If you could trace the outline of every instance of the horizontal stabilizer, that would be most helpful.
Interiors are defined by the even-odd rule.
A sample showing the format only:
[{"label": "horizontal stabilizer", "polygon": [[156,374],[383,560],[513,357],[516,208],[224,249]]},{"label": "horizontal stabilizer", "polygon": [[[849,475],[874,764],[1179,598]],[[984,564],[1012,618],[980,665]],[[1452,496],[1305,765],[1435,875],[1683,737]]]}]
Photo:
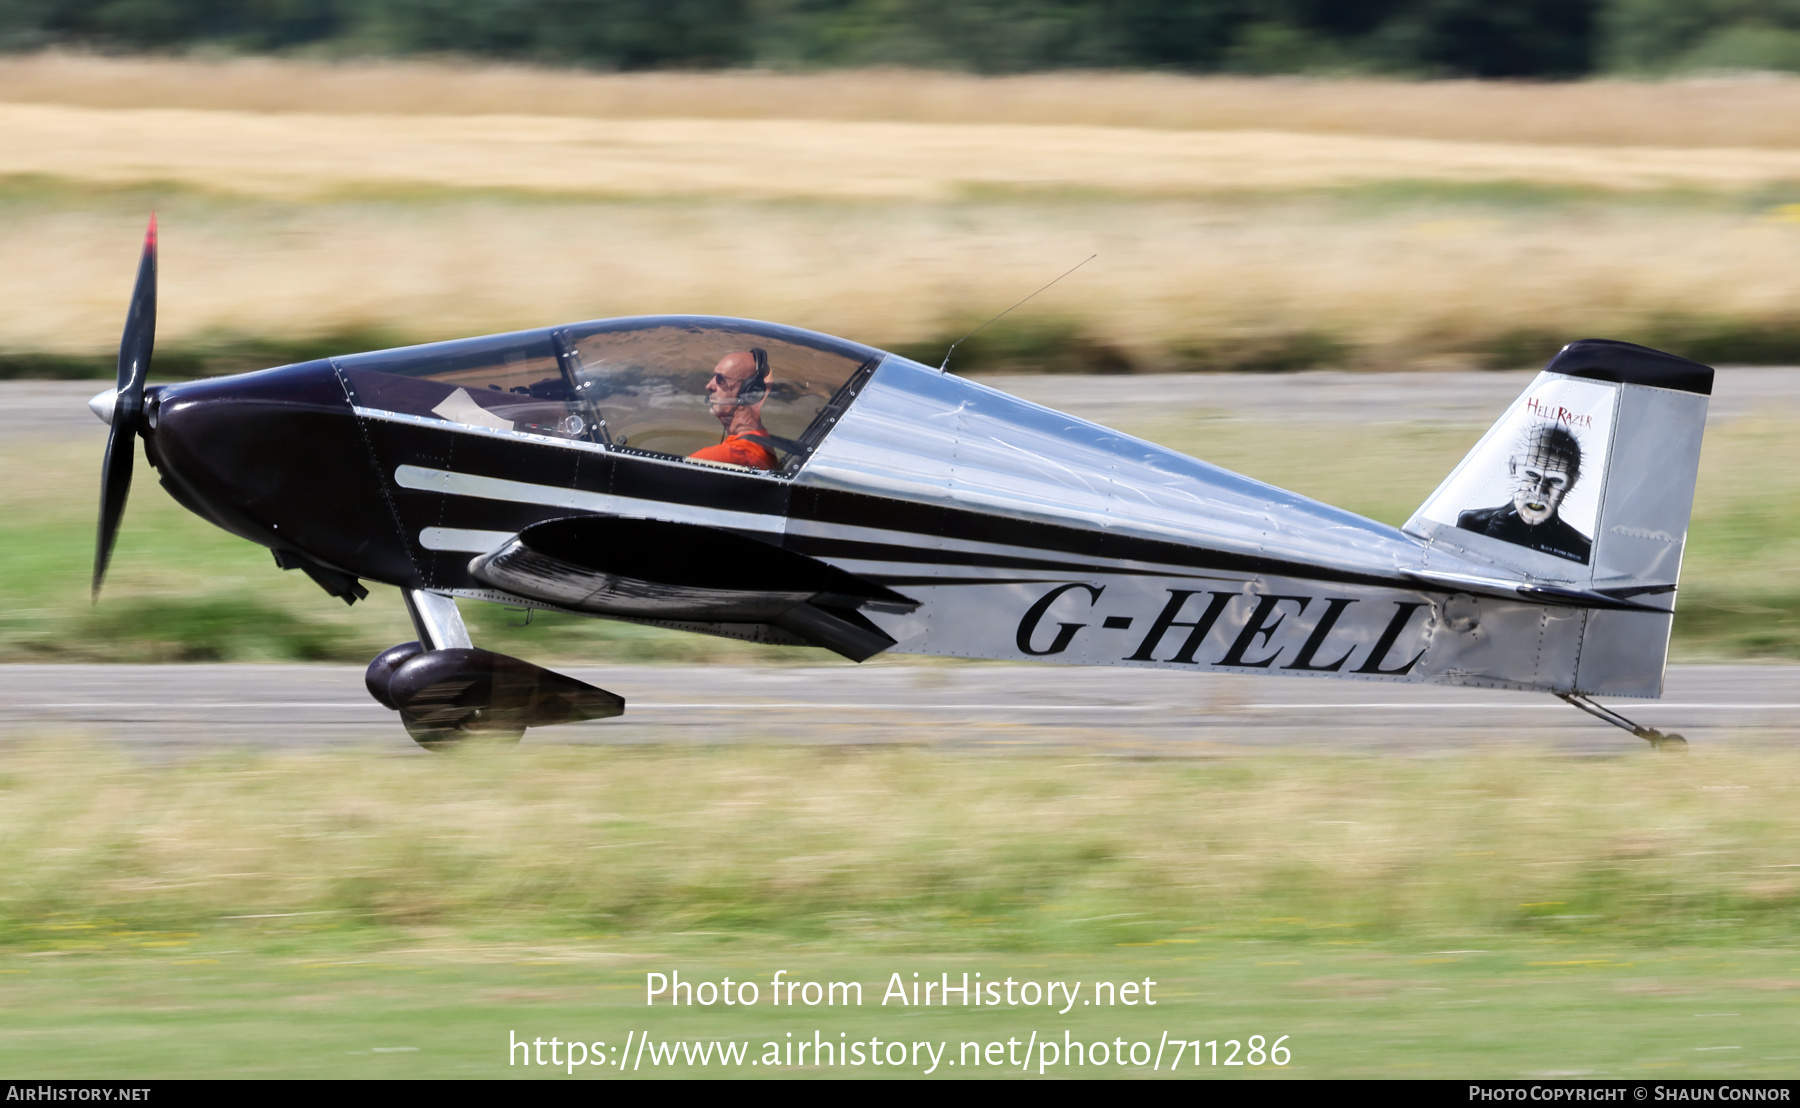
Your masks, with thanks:
[{"label": "horizontal stabilizer", "polygon": [[1672,609],[1634,600],[1635,596],[1665,594],[1674,592],[1674,586],[1641,586],[1613,589],[1596,589],[1552,585],[1422,570],[1402,570],[1402,576],[1422,583],[1477,595],[1509,599],[1523,599],[1559,607],[1610,610],[1659,612],[1667,615]]},{"label": "horizontal stabilizer", "polygon": [[904,613],[918,607],[910,598],[829,564],[735,532],[689,523],[594,515],[550,520],[527,528],[495,550],[470,562],[471,575],[490,587],[571,610],[630,619],[773,625],[860,662],[895,642],[860,614],[861,609]]}]

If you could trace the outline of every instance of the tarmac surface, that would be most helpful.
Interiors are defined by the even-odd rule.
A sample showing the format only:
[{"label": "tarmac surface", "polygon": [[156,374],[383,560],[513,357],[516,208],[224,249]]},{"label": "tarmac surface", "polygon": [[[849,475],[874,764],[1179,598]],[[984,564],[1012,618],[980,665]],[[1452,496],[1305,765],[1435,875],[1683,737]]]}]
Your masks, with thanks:
[{"label": "tarmac surface", "polygon": [[[1583,714],[1549,695],[1366,682],[1203,674],[1147,669],[972,664],[844,666],[827,667],[681,666],[571,667],[565,671],[627,698],[624,717],[534,730],[525,742],[622,745],[761,743],[816,745],[908,744],[974,752],[1078,752],[1135,757],[1222,757],[1269,751],[1417,755],[1527,748],[1589,757],[1647,752],[1646,742]],[[0,666],[0,743],[37,740],[118,742],[153,760],[229,750],[358,748],[417,753],[394,714],[376,703],[364,689],[360,666],[23,666]],[[1607,702],[1640,723],[1685,735],[1693,750],[1800,744],[1800,666],[1679,666],[1670,668],[1664,700]]]},{"label": "tarmac surface", "polygon": [[[1424,755],[1525,745],[1580,755],[1634,754],[1647,744],[1545,695],[1341,681],[1246,677],[1143,669],[883,663],[829,668],[628,666],[566,671],[627,698],[622,718],[534,731],[526,743],[901,743],[980,751],[1077,750],[1131,756],[1222,756],[1272,749]],[[225,749],[367,747],[415,753],[396,717],[367,696],[358,666],[0,666],[0,741],[84,737],[122,743],[151,758]],[[1006,376],[981,378],[996,387],[1107,424],[1129,424],[1190,410],[1250,421],[1437,422],[1481,426],[1492,422],[1531,378],[1523,372],[1354,374],[1322,371],[1278,375]],[[1696,748],[1800,742],[1800,666],[1671,667],[1663,701],[1614,701],[1611,705],[1645,725],[1684,734]],[[0,382],[0,442],[93,441],[97,456],[106,428],[85,406],[104,381]],[[1710,410],[1712,421],[1800,411],[1800,368],[1721,369]]]}]

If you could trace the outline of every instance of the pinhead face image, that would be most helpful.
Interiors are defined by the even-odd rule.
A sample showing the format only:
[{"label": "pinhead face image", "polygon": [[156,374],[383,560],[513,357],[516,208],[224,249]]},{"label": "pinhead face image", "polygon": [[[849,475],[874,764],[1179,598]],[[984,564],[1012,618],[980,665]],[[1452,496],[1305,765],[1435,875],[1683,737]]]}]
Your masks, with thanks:
[{"label": "pinhead face image", "polygon": [[1507,458],[1507,471],[1512,482],[1511,503],[1459,513],[1456,523],[1459,528],[1584,564],[1588,562],[1592,544],[1588,536],[1559,517],[1560,508],[1579,480],[1581,465],[1581,446],[1574,432],[1560,422],[1540,422],[1529,425],[1517,450]]},{"label": "pinhead face image", "polygon": [[1540,526],[1555,516],[1563,500],[1574,486],[1579,475],[1581,454],[1579,442],[1568,429],[1555,425],[1541,425],[1530,432],[1524,449],[1510,459],[1509,466],[1514,479],[1513,503],[1521,520],[1529,526]]},{"label": "pinhead face image", "polygon": [[[1417,515],[1419,520],[1442,523],[1498,541],[1582,565],[1590,563],[1604,479],[1609,451],[1617,387],[1600,381],[1546,378],[1535,383]],[[1535,572],[1557,574],[1553,564],[1539,563]]]}]

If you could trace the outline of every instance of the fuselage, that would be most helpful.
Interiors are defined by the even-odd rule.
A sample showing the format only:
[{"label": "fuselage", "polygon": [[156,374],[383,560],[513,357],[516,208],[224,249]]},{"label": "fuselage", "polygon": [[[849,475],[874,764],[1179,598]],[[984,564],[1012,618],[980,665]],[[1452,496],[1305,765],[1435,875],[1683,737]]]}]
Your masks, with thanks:
[{"label": "fuselage", "polygon": [[[588,514],[677,521],[734,531],[834,565],[918,601],[915,611],[868,613],[902,653],[1437,682],[1562,691],[1575,688],[1586,610],[1422,586],[1420,574],[1490,576],[1493,568],[1393,528],[876,349],[765,323],[666,316],[492,336],[484,347],[443,343],[446,371],[433,375],[433,346],[327,360],[155,389],[147,407],[146,449],[174,498],[224,529],[290,557],[369,581],[503,603],[549,605],[496,590],[473,577],[470,562],[537,522]],[[758,470],[693,462],[675,429],[705,423],[698,396],[688,410],[678,385],[649,387],[640,364],[659,327],[684,335],[721,333],[722,348],[759,342],[811,368],[788,371],[796,414],[778,469]],[[686,629],[774,642],[794,641],[772,625],[671,621]],[[484,386],[481,357],[516,374]],[[614,343],[583,355],[584,326]]]}]

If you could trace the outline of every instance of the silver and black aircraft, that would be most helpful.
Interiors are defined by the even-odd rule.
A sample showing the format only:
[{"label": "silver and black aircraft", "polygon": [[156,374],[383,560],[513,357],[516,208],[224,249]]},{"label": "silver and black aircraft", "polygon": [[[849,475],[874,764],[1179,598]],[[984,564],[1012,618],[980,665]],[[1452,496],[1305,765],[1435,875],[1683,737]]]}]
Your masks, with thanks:
[{"label": "silver and black aircraft", "polygon": [[374,659],[367,686],[425,746],[622,713],[618,695],[471,644],[457,605],[465,599],[611,618],[768,643],[819,645],[854,660],[899,653],[1508,688],[1555,694],[1656,744],[1677,740],[1592,703],[1589,696],[1659,697],[1713,370],[1630,343],[1586,339],[1566,345],[1401,529],[1381,524],[866,345],[777,324],[700,315],[610,319],[324,359],[247,374],[146,388],[155,316],[156,244],[152,221],[122,343],[117,387],[92,402],[110,423],[93,589],[97,595],[123,509],[138,438],[169,494],[201,517],[261,546],[348,604],[367,595],[364,580],[400,588],[419,637]]}]

